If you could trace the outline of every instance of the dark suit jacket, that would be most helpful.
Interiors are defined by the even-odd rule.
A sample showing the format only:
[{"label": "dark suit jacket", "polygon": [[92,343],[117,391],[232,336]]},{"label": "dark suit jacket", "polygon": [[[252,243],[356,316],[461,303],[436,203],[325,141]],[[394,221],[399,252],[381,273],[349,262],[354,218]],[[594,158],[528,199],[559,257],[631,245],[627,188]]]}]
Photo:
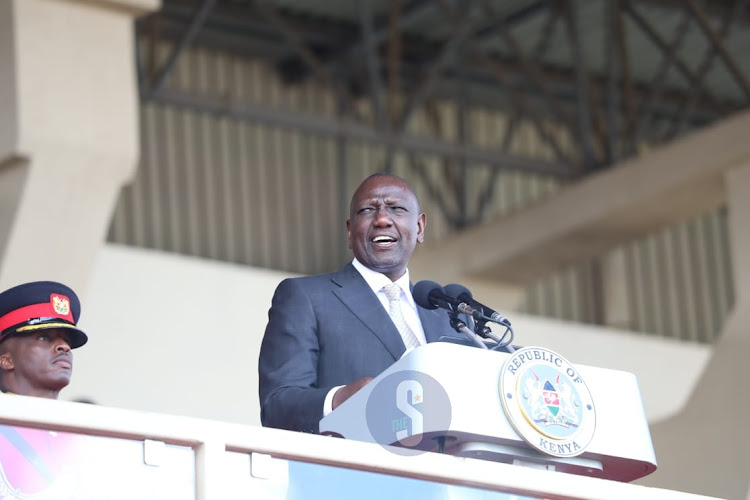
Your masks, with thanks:
[{"label": "dark suit jacket", "polygon": [[[375,377],[401,357],[405,350],[404,344],[390,317],[358,271],[350,263],[340,271],[323,275],[286,279],[277,287],[273,300],[259,358],[259,390],[261,410],[261,421],[264,426],[317,433],[326,394],[334,387],[347,384],[366,376]],[[432,342],[444,335],[458,336],[451,326],[445,310],[428,310],[417,306],[427,341]]]}]

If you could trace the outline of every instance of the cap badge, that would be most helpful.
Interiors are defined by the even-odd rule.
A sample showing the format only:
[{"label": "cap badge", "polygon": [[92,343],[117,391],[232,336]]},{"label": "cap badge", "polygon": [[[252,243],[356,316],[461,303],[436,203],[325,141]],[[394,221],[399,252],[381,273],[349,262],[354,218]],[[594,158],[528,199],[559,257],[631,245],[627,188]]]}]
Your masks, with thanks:
[{"label": "cap badge", "polygon": [[70,303],[68,297],[53,294],[51,296],[51,300],[54,311],[58,314],[62,316],[67,316],[70,312]]}]

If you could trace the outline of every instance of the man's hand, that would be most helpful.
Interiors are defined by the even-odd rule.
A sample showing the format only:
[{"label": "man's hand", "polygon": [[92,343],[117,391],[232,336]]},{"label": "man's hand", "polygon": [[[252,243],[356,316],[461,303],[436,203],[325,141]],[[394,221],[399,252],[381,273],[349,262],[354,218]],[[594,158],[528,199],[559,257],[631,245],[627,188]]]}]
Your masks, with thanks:
[{"label": "man's hand", "polygon": [[365,377],[344,386],[337,390],[332,399],[332,409],[336,409],[340,405],[368,383],[373,380],[373,377]]}]

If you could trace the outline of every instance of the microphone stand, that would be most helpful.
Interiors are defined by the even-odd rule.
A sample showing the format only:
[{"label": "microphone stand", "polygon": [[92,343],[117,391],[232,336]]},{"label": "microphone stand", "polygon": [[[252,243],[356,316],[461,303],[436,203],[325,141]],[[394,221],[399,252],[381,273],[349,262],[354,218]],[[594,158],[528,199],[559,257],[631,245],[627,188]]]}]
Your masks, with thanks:
[{"label": "microphone stand", "polygon": [[458,317],[458,313],[454,311],[449,311],[450,322],[451,326],[458,332],[462,333],[473,343],[478,347],[482,349],[488,350],[488,347],[484,343],[479,337],[479,336],[470,330],[467,326],[465,322],[461,321]]},{"label": "microphone stand", "polygon": [[[515,352],[515,348],[511,345],[514,337],[514,333],[510,325],[503,324],[507,330],[502,336],[495,334],[487,325],[486,327],[487,320],[475,320],[475,331],[477,335],[486,338],[490,338],[498,344],[491,349],[494,350],[498,350],[504,348],[510,353]],[[502,340],[509,334],[510,332],[510,338],[506,341]]]}]

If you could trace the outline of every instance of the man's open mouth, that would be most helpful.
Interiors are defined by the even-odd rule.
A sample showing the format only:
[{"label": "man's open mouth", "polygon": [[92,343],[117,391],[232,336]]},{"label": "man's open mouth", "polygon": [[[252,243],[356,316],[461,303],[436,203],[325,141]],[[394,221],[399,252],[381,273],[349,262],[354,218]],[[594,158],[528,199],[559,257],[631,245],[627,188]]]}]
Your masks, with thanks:
[{"label": "man's open mouth", "polygon": [[379,245],[386,245],[394,243],[397,241],[394,237],[382,235],[381,236],[377,236],[371,239],[372,243]]}]

